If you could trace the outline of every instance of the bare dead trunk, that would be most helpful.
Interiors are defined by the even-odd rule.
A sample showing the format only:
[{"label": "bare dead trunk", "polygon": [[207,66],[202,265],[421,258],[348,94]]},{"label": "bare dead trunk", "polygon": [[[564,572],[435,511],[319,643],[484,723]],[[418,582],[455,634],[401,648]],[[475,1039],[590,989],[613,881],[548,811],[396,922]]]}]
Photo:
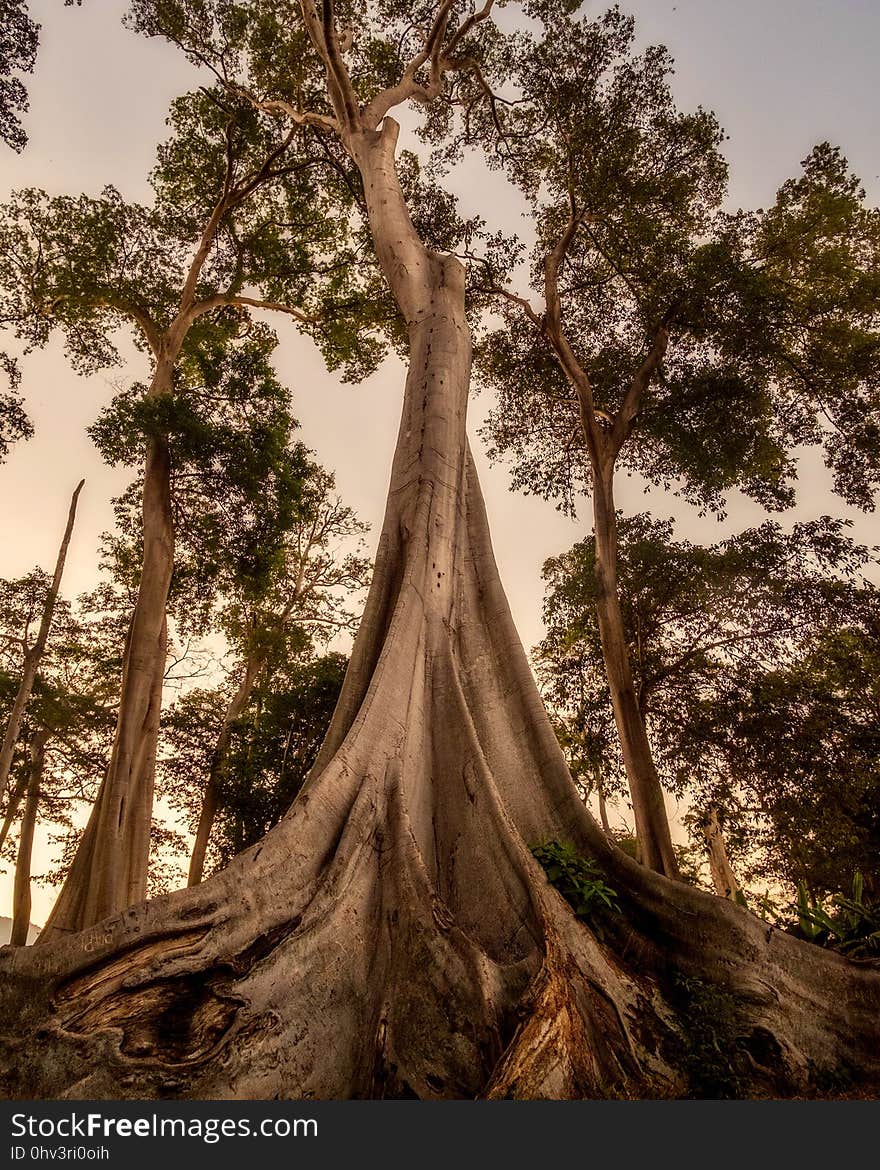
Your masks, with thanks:
[{"label": "bare dead trunk", "polygon": [[701,820],[701,829],[706,844],[711,877],[718,896],[734,900],[740,888],[728,858],[723,834],[718,817],[717,811],[713,806]]},{"label": "bare dead trunk", "polygon": [[[22,677],[9,718],[0,752],[0,795],[6,792],[14,751],[20,732],[22,719],[33,690],[40,662],[46,647],[75,520],[78,499],[85,481],[81,480],[74,491],[71,499],[66,526],[56,561],[54,575],[44,605],[38,634],[33,646],[25,652]],[[9,825],[4,825],[4,831],[0,837],[1,848]],[[13,819],[18,807],[12,810],[10,805],[7,810],[7,821],[10,808]],[[18,792],[19,801],[22,792]]]},{"label": "bare dead trunk", "polygon": [[18,851],[14,878],[13,913],[10,941],[13,946],[25,946],[28,940],[31,912],[31,866],[33,843],[40,797],[40,792],[45,759],[45,748],[51,733],[45,730],[38,730],[32,738],[30,748],[30,762],[27,786],[27,799],[20,829]]},{"label": "bare dead trunk", "polygon": [[[393,137],[387,131],[355,146],[372,206],[389,205],[388,235],[375,223],[378,251],[405,289],[398,296],[409,324],[411,362],[373,584],[337,710],[316,764],[287,816],[259,843],[201,885],[155,900],[49,946],[0,951],[0,1087],[8,1096],[257,1098],[420,1097],[624,1097],[685,1095],[693,1089],[695,1008],[679,987],[722,988],[736,1008],[731,1021],[753,1095],[815,1093],[816,1078],[849,1063],[863,1092],[880,1084],[880,972],[788,937],[736,906],[647,870],[614,848],[587,812],[572,782],[516,634],[493,558],[484,506],[465,433],[470,354],[461,266],[455,260],[412,250],[393,181]],[[569,842],[598,861],[620,898],[622,913],[608,917],[602,942],[547,882],[529,847],[552,839]]]},{"label": "bare dead trunk", "polygon": [[679,876],[660,780],[654,762],[635,688],[619,598],[617,563],[618,538],[613,492],[613,464],[594,470],[592,495],[594,514],[597,615],[607,679],[623,758],[631,793],[640,861],[652,869],[674,879]]},{"label": "bare dead trunk", "polygon": [[232,725],[241,715],[249,700],[256,682],[266,662],[265,654],[250,658],[246,665],[245,675],[227,707],[212,756],[208,780],[206,785],[189,866],[188,885],[193,886],[202,882],[206,852],[218,807],[220,787],[226,763]]},{"label": "bare dead trunk", "polygon": [[158,437],[151,442],[146,463],[143,500],[143,563],[138,595],[130,626],[123,663],[119,714],[109,765],[70,871],[39,940],[41,945],[60,932],[78,932],[143,900],[146,894],[155,765],[167,644],[166,607],[173,566],[174,540],[170,494],[170,455],[166,441]]}]

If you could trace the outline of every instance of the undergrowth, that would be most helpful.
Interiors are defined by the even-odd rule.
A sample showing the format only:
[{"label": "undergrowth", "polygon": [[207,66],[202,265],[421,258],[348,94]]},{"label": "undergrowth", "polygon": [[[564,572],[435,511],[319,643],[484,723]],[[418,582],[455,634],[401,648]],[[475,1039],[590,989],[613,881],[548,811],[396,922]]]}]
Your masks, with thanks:
[{"label": "undergrowth", "polygon": [[570,844],[551,841],[531,848],[532,853],[542,866],[549,881],[569,904],[577,916],[588,924],[599,939],[603,938],[603,920],[608,914],[620,912],[616,892],[605,880],[602,870],[594,860],[580,855]]}]

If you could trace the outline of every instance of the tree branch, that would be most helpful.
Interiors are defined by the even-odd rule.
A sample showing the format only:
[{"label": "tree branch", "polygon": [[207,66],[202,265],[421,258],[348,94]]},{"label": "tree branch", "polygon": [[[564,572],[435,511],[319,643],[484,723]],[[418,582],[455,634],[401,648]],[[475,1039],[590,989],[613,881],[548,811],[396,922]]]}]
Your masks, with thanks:
[{"label": "tree branch", "polygon": [[281,114],[289,118],[298,126],[310,126],[331,131],[335,133],[339,131],[339,125],[335,118],[314,112],[300,110],[287,101],[282,99],[262,100],[245,88],[230,82],[225,82],[226,88],[251,103],[254,108],[270,114]]},{"label": "tree branch", "polygon": [[544,331],[563,371],[577,393],[582,427],[586,444],[596,470],[604,470],[606,462],[606,437],[597,420],[595,400],[592,385],[585,371],[575,355],[562,326],[562,308],[558,282],[560,269],[569,248],[585,218],[582,212],[571,217],[564,231],[544,262],[546,312],[544,319]]},{"label": "tree branch", "polygon": [[631,381],[621,406],[616,414],[611,436],[611,442],[615,457],[631,432],[633,423],[638,414],[643,396],[651,380],[661,364],[667,352],[669,340],[669,327],[665,317],[655,335],[651,349]]},{"label": "tree branch", "polygon": [[[473,71],[491,102],[497,127],[501,133],[494,105],[495,97],[477,62],[469,57],[458,59],[452,56],[456,48],[475,26],[490,17],[495,0],[487,0],[482,8],[467,17],[453,34],[447,44],[443,45],[454,0],[442,0],[421,49],[406,66],[399,82],[377,95],[363,113],[363,123],[374,130],[390,110],[408,100],[413,100],[428,103],[441,94],[444,73]],[[416,75],[426,64],[430,64],[430,79],[426,85],[416,80]]]},{"label": "tree branch", "polygon": [[316,324],[320,323],[321,318],[310,315],[297,308],[282,303],[239,295],[217,294],[201,301],[192,306],[189,312],[190,321],[217,308],[231,306],[249,307],[284,313],[293,317],[304,324]]},{"label": "tree branch", "polygon": [[114,309],[122,314],[130,317],[140,328],[154,357],[158,357],[162,346],[162,337],[161,332],[146,310],[124,299],[113,295],[100,298],[94,302],[97,307],[105,307]]},{"label": "tree branch", "polygon": [[320,15],[315,0],[301,0],[301,8],[307,31],[314,46],[326,67],[328,82],[328,92],[339,123],[333,128],[351,133],[360,128],[361,118],[359,104],[346,66],[343,60],[336,29],[335,13],[332,0],[319,0],[321,8]]}]

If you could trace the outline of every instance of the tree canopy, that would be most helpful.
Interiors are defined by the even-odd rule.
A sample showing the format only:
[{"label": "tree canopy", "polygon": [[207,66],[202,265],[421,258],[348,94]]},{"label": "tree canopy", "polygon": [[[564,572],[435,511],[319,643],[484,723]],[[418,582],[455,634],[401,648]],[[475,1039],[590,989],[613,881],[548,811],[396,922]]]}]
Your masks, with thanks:
[{"label": "tree canopy", "polygon": [[[863,575],[878,564],[868,549],[853,542],[843,523],[829,518],[797,524],[788,533],[773,520],[709,547],[674,538],[672,523],[641,514],[619,521],[621,601],[638,698],[665,788],[699,810],[720,809],[729,843],[744,875],[794,883],[807,877],[816,889],[848,889],[856,869],[873,875],[876,820],[871,813],[876,783],[877,742],[872,729],[872,666],[880,608],[876,589]],[[535,651],[536,667],[578,777],[587,789],[620,794],[622,771],[605,674],[595,606],[594,543],[589,538],[544,565],[546,637]],[[826,840],[817,850],[803,842]]]},{"label": "tree canopy", "polygon": [[844,500],[870,509],[878,483],[880,335],[877,318],[880,218],[838,148],[818,144],[769,209],[728,210],[724,200],[728,171],[721,152],[724,136],[713,114],[677,110],[670,90],[671,59],[663,48],[634,53],[634,21],[615,10],[596,20],[573,16],[551,4],[539,6],[540,31],[512,36],[508,56],[512,88],[523,95],[494,122],[470,129],[468,140],[483,142],[529,203],[537,238],[531,254],[527,292],[504,279],[523,246],[484,258],[480,288],[498,297],[504,328],[489,329],[480,348],[479,371],[499,396],[486,428],[495,454],[512,458],[516,484],[572,508],[577,495],[591,486],[589,468],[603,453],[654,485],[674,486],[698,506],[723,512],[727,491],[736,486],[771,509],[792,504],[798,448],[820,446]]}]

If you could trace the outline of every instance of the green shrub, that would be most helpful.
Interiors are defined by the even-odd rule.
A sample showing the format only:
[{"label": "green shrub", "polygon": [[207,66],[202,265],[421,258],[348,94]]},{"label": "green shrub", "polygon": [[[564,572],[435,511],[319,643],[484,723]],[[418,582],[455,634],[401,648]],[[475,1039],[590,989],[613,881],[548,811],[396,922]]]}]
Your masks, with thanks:
[{"label": "green shrub", "polygon": [[865,903],[862,873],[854,874],[851,896],[834,894],[827,908],[819,898],[811,898],[803,881],[798,885],[797,924],[791,932],[808,941],[853,957],[872,958],[880,956],[880,903]]},{"label": "green shrub", "polygon": [[578,917],[587,922],[599,939],[603,938],[602,919],[606,914],[619,912],[616,891],[607,884],[600,868],[594,860],[582,856],[569,844],[552,841],[533,847],[531,851],[543,868],[549,881],[565,899]]},{"label": "green shrub", "polygon": [[729,991],[714,983],[677,973],[673,978],[672,999],[682,1025],[681,1049],[677,1054],[680,1066],[687,1076],[692,1097],[704,1099],[736,1099],[742,1096],[746,1084],[743,1078],[744,1046],[738,1027],[737,1003]]}]

